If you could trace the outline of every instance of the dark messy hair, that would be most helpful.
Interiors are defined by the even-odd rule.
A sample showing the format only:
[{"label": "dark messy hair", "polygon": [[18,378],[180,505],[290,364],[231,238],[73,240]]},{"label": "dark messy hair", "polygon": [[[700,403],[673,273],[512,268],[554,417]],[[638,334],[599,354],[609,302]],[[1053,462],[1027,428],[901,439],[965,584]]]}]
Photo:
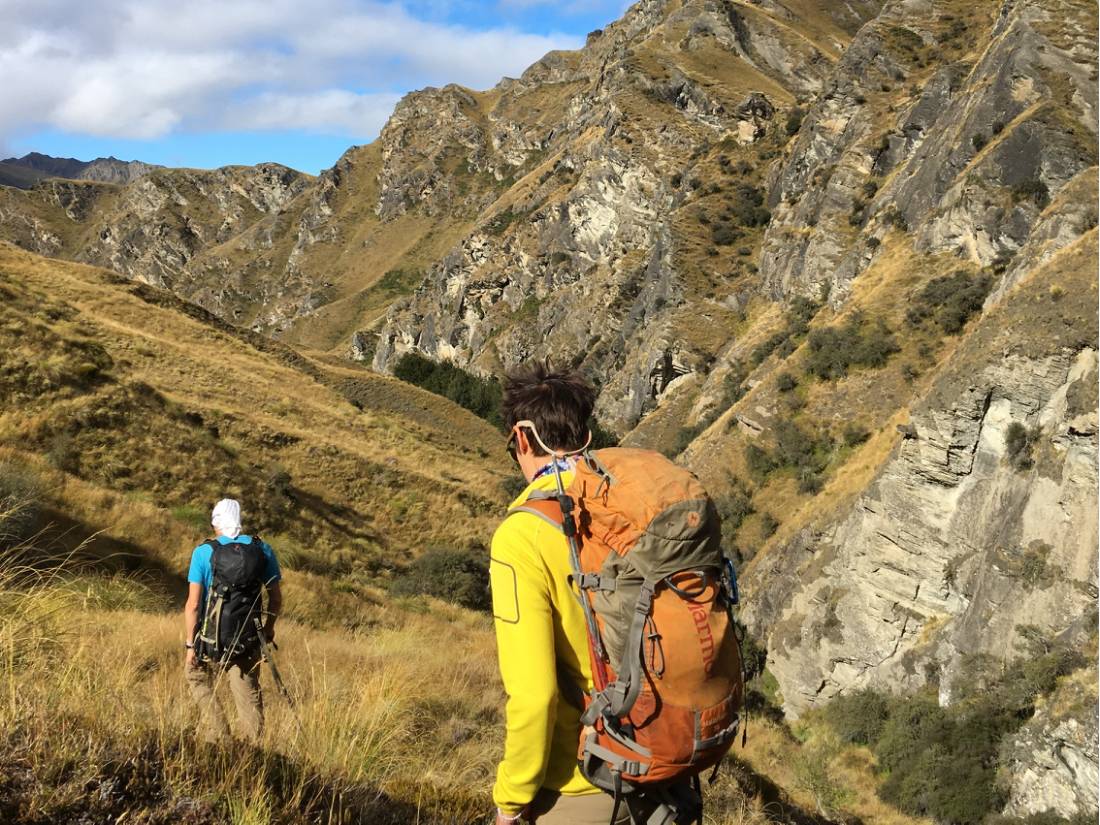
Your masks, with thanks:
[{"label": "dark messy hair", "polygon": [[[595,401],[595,389],[580,373],[572,371],[556,371],[548,360],[532,362],[506,374],[502,403],[502,419],[507,430],[511,431],[517,422],[524,420],[532,421],[544,443],[552,449],[569,451],[581,448],[588,439],[589,423]],[[537,455],[546,454],[532,438],[532,447]]]}]

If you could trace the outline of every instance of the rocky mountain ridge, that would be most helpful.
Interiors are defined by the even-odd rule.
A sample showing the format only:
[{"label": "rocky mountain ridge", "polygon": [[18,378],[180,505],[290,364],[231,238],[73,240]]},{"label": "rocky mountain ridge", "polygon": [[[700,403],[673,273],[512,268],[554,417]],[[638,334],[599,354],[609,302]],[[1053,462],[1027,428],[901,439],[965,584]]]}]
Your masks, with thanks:
[{"label": "rocky mountain ridge", "polygon": [[20,188],[30,188],[40,180],[51,178],[97,181],[111,183],[130,183],[150,172],[163,167],[138,161],[123,161],[114,157],[100,158],[90,161],[81,161],[71,158],[58,158],[35,152],[31,152],[19,158],[12,157],[0,161],[0,185],[12,186]]},{"label": "rocky mountain ridge", "polygon": [[[201,172],[162,169],[124,186],[47,180],[27,192],[0,189],[0,225],[7,237],[36,252],[98,263],[165,288],[239,324],[388,370],[409,351],[489,375],[536,356],[581,368],[599,385],[598,417],[631,444],[663,449],[700,475],[720,503],[730,550],[743,563],[748,629],[765,646],[787,716],[795,717],[857,688],[937,690],[943,704],[976,662],[993,669],[1025,654],[1022,639],[1087,648],[1096,633],[1097,262],[1096,9],[1082,2],[903,0],[839,4],[780,0],[642,0],[576,52],[553,53],[485,93],[448,85],[404,97],[375,144],[354,148],[317,179],[275,165]],[[1077,708],[1072,771],[1051,764],[1045,749],[1070,716],[1041,712],[1010,745],[1012,813],[1095,811],[1095,734]]]}]

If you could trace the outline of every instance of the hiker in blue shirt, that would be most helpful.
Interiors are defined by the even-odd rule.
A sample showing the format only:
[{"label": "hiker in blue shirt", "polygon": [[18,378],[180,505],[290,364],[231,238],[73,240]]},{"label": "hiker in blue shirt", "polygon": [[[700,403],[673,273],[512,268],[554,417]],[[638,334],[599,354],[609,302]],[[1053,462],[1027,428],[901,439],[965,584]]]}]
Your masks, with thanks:
[{"label": "hiker in blue shirt", "polygon": [[[217,536],[193,549],[188,577],[189,591],[184,611],[186,647],[185,677],[205,717],[199,732],[207,742],[219,742],[229,735],[228,724],[215,695],[216,681],[227,675],[244,736],[254,743],[259,741],[263,725],[263,706],[259,683],[259,670],[262,659],[260,633],[269,642],[274,640],[275,623],[282,606],[279,565],[272,548],[258,538],[242,534],[240,504],[233,499],[222,499],[213,509],[211,522]],[[262,595],[266,589],[268,606],[263,610]]]}]

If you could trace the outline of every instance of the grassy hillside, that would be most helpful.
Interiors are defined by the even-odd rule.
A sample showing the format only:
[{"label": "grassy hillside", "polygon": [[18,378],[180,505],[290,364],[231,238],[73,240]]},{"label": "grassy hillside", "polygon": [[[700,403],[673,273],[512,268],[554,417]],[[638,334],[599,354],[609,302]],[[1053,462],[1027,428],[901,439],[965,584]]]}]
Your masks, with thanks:
[{"label": "grassy hillside", "polygon": [[[269,340],[233,329],[170,296],[89,267],[46,259],[0,245],[0,340],[4,353],[0,418],[0,752],[0,819],[6,822],[123,821],[150,823],[480,823],[489,809],[488,791],[501,750],[502,703],[489,616],[387,586],[397,567],[427,548],[471,549],[487,541],[504,496],[498,433],[468,412],[401,382],[308,358]],[[267,683],[268,726],[262,746],[214,749],[198,744],[189,732],[196,718],[181,677],[181,599],[189,550],[205,534],[209,504],[224,493],[243,499],[248,523],[274,544],[284,562],[287,611],[279,629],[280,663],[295,703],[291,709]],[[710,823],[817,822],[814,787],[776,767],[798,755],[800,745],[780,723],[754,720],[749,744],[710,791]],[[866,815],[882,809],[867,773],[845,798],[846,810]],[[880,821],[909,823],[891,813]]]},{"label": "grassy hillside", "polygon": [[99,556],[123,553],[154,559],[165,569],[181,571],[188,549],[208,533],[207,512],[218,496],[233,495],[243,500],[247,520],[307,575],[325,575],[353,586],[367,584],[428,547],[474,548],[486,543],[505,479],[498,436],[488,425],[448,402],[400,382],[348,368],[332,368],[255,335],[236,330],[166,294],[89,267],[55,262],[4,245],[0,250],[0,337],[5,350],[0,445],[8,465],[24,467],[43,491],[43,522],[55,523],[69,545],[97,532],[92,548]]}]

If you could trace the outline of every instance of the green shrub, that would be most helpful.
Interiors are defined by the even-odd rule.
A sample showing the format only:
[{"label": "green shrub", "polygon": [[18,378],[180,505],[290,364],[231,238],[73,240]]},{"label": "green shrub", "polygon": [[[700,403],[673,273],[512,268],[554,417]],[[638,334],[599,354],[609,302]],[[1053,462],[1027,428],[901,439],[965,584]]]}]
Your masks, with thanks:
[{"label": "green shrub", "polygon": [[780,350],[780,356],[785,357],[794,351],[797,345],[795,341],[806,333],[810,322],[825,303],[825,296],[818,302],[803,296],[795,296],[787,310],[784,328],[771,336],[755,348],[750,356],[754,366],[762,363],[773,351]]},{"label": "green shrub", "polygon": [[1006,433],[1006,457],[1011,466],[1018,471],[1026,471],[1034,465],[1033,449],[1041,432],[1038,428],[1029,428],[1019,422],[1014,421],[1009,424]]},{"label": "green shrub", "polygon": [[800,129],[806,112],[800,107],[796,106],[790,110],[787,117],[785,127],[787,135],[792,136],[797,133]]},{"label": "green shrub", "polygon": [[370,289],[390,295],[403,295],[412,291],[424,279],[424,274],[421,270],[409,269],[393,269],[387,271]]},{"label": "green shrub", "polygon": [[707,421],[701,421],[693,426],[688,426],[682,427],[678,430],[672,443],[662,448],[661,451],[666,457],[673,459],[683,452],[708,425]]},{"label": "green shrub", "polygon": [[954,335],[961,331],[969,319],[980,310],[992,287],[992,279],[987,275],[972,276],[962,269],[953,274],[933,279],[912,299],[906,318],[910,326],[920,326],[930,317],[947,335]]},{"label": "green shrub", "polygon": [[840,695],[829,703],[823,711],[824,718],[842,741],[862,745],[872,745],[878,741],[882,734],[890,714],[891,702],[889,697],[870,689],[864,689],[853,693]]},{"label": "green shrub", "polygon": [[848,423],[843,430],[842,438],[845,445],[849,447],[853,447],[868,440],[870,436],[870,432],[866,428],[854,423]]},{"label": "green shrub", "polygon": [[983,133],[976,133],[971,137],[972,146],[976,152],[980,152],[988,143],[988,139]]},{"label": "green shrub", "polygon": [[589,428],[592,435],[592,449],[601,449],[609,447],[614,447],[619,445],[619,438],[612,431],[605,429],[594,417],[589,423]]},{"label": "green shrub", "polygon": [[405,568],[396,576],[391,588],[392,593],[400,596],[427,595],[457,604],[474,610],[490,610],[491,600],[488,588],[488,567],[483,559],[465,551],[436,548],[428,550]]},{"label": "green shrub", "polygon": [[764,194],[762,190],[750,184],[740,182],[734,189],[733,197],[729,208],[732,216],[740,226],[750,227],[763,226],[770,222],[771,214],[763,205],[764,201]]},{"label": "green shrub", "polygon": [[744,520],[755,513],[747,487],[738,479],[731,476],[729,480],[729,493],[713,497],[715,506],[722,523],[721,530],[724,547],[728,555],[735,556],[740,562],[747,562],[752,555],[748,556],[736,545],[736,534]]},{"label": "green shrub", "polygon": [[199,533],[208,533],[212,531],[210,523],[210,511],[203,507],[192,505],[182,505],[170,508],[170,512],[173,518],[187,525]]},{"label": "green shrub", "polygon": [[722,221],[714,223],[711,227],[711,233],[713,242],[719,246],[728,246],[733,244],[740,236],[740,232],[728,222]]},{"label": "green shrub", "polygon": [[501,235],[516,221],[526,216],[525,212],[517,212],[509,208],[495,215],[491,218],[483,225],[483,229],[490,234],[497,236]]},{"label": "green shrub", "polygon": [[80,452],[71,433],[63,431],[54,434],[47,445],[46,454],[47,461],[55,468],[69,473],[76,473],[79,468]]},{"label": "green shrub", "polygon": [[1026,180],[1012,187],[1013,202],[1030,201],[1042,209],[1049,205],[1050,201],[1049,187],[1038,176]]},{"label": "green shrub", "polygon": [[403,355],[394,366],[394,374],[397,378],[449,399],[497,426],[503,426],[500,416],[501,388],[497,380],[480,378],[450,363],[434,361],[417,353],[410,352]]},{"label": "green shrub", "polygon": [[883,219],[886,224],[902,232],[907,232],[909,228],[907,220],[902,212],[895,207],[892,207],[883,214]]},{"label": "green shrub", "polygon": [[758,481],[763,481],[775,470],[777,465],[773,461],[770,452],[755,444],[748,444],[745,449],[745,459],[751,475]]},{"label": "green shrub", "polygon": [[820,474],[807,469],[800,470],[798,488],[801,493],[815,495],[823,489],[824,482]]},{"label": "green shrub", "polygon": [[947,708],[940,707],[932,690],[895,698],[868,689],[832,700],[822,711],[822,716],[842,741],[873,747],[884,780],[879,790],[880,797],[909,814],[960,825],[979,825],[1002,808],[1005,800],[997,782],[998,753],[1005,736],[1018,729],[1033,715],[1037,699],[1052,692],[1059,678],[1082,666],[1085,658],[1052,642],[1045,646],[1050,652],[1042,655],[1034,645],[1029,655],[1004,668],[995,657],[976,656],[965,659],[955,685],[956,703]]},{"label": "green shrub", "polygon": [[744,396],[747,391],[744,383],[748,376],[748,371],[741,363],[735,363],[723,379],[723,392],[718,408],[723,412],[731,407]]},{"label": "green shrub", "polygon": [[[783,469],[793,469],[800,479],[819,476],[826,468],[834,445],[829,435],[817,436],[809,434],[793,422],[783,419],[775,425],[775,446],[770,451],[753,443],[746,447],[745,458],[751,474],[759,481],[763,481],[773,472]],[[820,490],[820,478],[807,483],[805,492]]]},{"label": "green shrub", "polygon": [[10,461],[0,462],[0,549],[16,546],[31,538],[38,526],[44,497],[44,491],[41,480],[31,467],[20,462]]},{"label": "green shrub", "polygon": [[866,323],[862,318],[856,317],[841,325],[836,325],[812,331],[808,339],[807,371],[814,376],[828,380],[834,380],[844,377],[852,366],[874,368],[883,366],[891,355],[901,349],[884,322]]},{"label": "green shrub", "polygon": [[776,386],[779,392],[789,392],[794,390],[798,385],[797,381],[789,372],[782,372],[777,375],[776,382]]}]

